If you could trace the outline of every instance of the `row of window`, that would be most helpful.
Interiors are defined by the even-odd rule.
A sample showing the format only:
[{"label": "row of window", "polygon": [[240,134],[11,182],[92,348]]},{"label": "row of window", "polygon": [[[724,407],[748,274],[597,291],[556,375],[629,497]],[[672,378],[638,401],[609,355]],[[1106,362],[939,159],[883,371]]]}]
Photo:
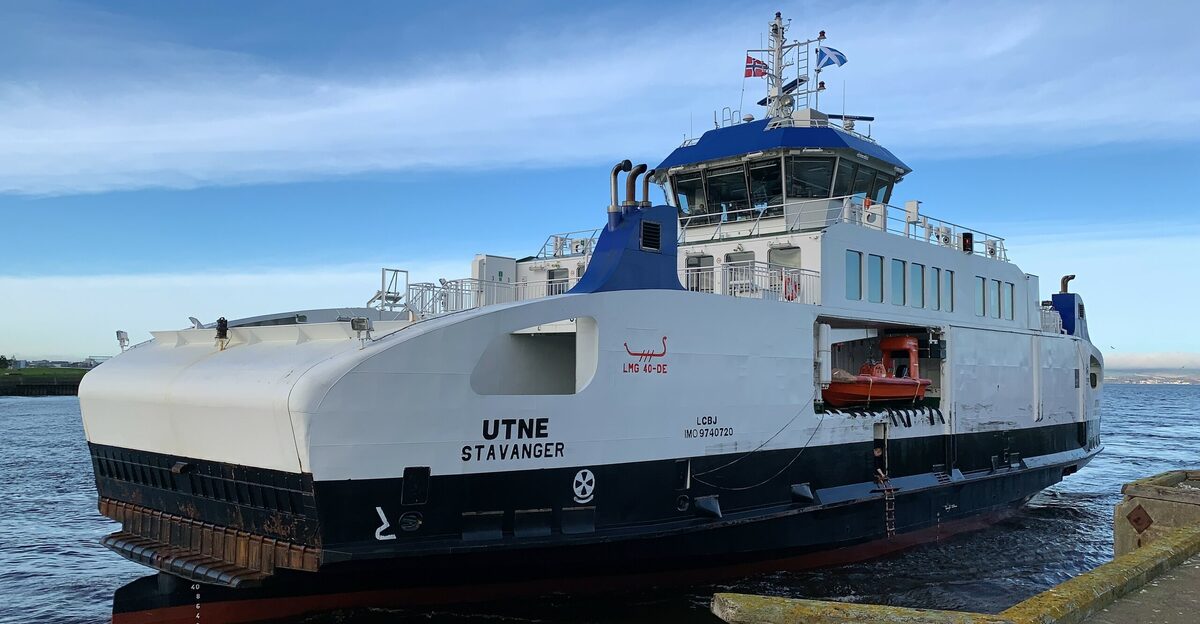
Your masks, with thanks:
[{"label": "row of window", "polygon": [[[689,290],[701,292],[713,292],[714,288],[713,275],[714,259],[713,255],[690,255],[685,258],[686,278],[686,286]],[[773,247],[768,250],[768,262],[773,265],[795,268],[801,268],[800,247]],[[747,264],[755,262],[755,254],[752,250],[726,253],[723,261],[728,265]]]},{"label": "row of window", "polygon": [[980,317],[987,316],[998,319],[1003,317],[1008,320],[1014,320],[1015,287],[1013,283],[977,276],[975,276],[975,314]]},{"label": "row of window", "polygon": [[[671,179],[680,212],[694,218],[693,223],[725,221],[756,217],[761,214],[772,216],[783,214],[785,183],[787,200],[836,197],[862,193],[877,202],[886,203],[895,180],[894,176],[848,158],[817,158],[790,156],[680,174]],[[782,170],[786,161],[786,177]]]},{"label": "row of window", "polygon": [[[954,271],[891,258],[889,265],[890,301],[895,305],[954,312]],[[864,290],[864,253],[847,249],[845,263],[845,295],[848,300],[865,300],[881,304],[884,300],[884,256],[865,254],[866,281]]]}]

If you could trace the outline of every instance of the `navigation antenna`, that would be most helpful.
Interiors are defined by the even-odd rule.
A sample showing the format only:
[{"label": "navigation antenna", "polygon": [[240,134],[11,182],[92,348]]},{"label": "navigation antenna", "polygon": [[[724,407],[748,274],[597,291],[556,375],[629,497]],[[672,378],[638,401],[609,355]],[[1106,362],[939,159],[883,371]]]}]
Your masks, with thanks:
[{"label": "navigation antenna", "polygon": [[[821,87],[820,83],[812,87],[810,55],[811,46],[825,40],[825,32],[821,31],[816,38],[803,41],[788,42],[786,33],[791,21],[784,21],[780,12],[776,12],[774,18],[769,24],[769,48],[748,51],[748,55],[755,53],[768,55],[769,68],[766,76],[768,83],[768,96],[757,103],[767,107],[767,117],[772,120],[771,125],[789,124],[793,110],[809,107],[809,96],[813,95],[813,109],[816,105],[816,96]],[[796,69],[795,78],[784,82],[784,71],[793,65]],[[789,53],[795,53],[795,61],[786,60]]]}]

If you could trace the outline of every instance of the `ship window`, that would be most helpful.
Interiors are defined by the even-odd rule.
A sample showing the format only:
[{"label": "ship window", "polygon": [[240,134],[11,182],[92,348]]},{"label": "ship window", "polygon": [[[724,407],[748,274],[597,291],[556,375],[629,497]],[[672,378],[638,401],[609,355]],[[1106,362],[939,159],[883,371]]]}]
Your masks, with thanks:
[{"label": "ship window", "polygon": [[1000,280],[991,280],[988,296],[989,311],[992,318],[1000,318]]},{"label": "ship window", "polygon": [[862,253],[856,251],[846,250],[845,273],[846,298],[850,300],[861,300],[862,296]]},{"label": "ship window", "polygon": [[547,285],[547,295],[556,295],[565,293],[569,288],[569,269],[565,268],[556,268],[554,269],[549,269],[547,273],[548,280]]},{"label": "ship window", "polygon": [[790,157],[788,163],[788,183],[787,194],[789,199],[826,198],[830,196],[830,185],[834,168],[834,160],[827,158],[814,159],[808,158]]},{"label": "ship window", "polygon": [[774,247],[768,250],[768,262],[773,265],[798,269],[801,268],[801,249],[798,247],[791,246],[787,247]]},{"label": "ship window", "polygon": [[1014,284],[1006,282],[1005,281],[1003,289],[1003,313],[1005,318],[1009,320],[1014,320]]},{"label": "ship window", "polygon": [[687,289],[691,291],[713,293],[713,274],[714,258],[710,255],[694,255],[686,257],[685,264],[685,279]]},{"label": "ship window", "polygon": [[891,302],[895,305],[905,305],[906,301],[905,284],[906,280],[905,269],[905,261],[894,258],[891,262]]},{"label": "ship window", "polygon": [[732,252],[725,255],[725,265],[722,271],[725,294],[739,296],[755,290],[754,267],[755,254],[751,251],[743,251],[741,252]]},{"label": "ship window", "polygon": [[954,272],[950,270],[944,270],[943,277],[944,282],[942,290],[943,304],[945,311],[950,312],[954,312]]},{"label": "ship window", "polygon": [[985,300],[986,278],[980,276],[976,276],[975,281],[975,315],[980,317],[985,316]]},{"label": "ship window", "polygon": [[941,269],[936,267],[931,267],[929,276],[930,298],[930,306],[932,310],[940,310],[942,298]]},{"label": "ship window", "polygon": [[766,216],[777,216],[783,214],[783,185],[780,162],[778,159],[750,163],[749,173],[750,181],[750,200],[756,214],[762,213]]},{"label": "ship window", "polygon": [[855,195],[861,194],[865,195],[869,193],[875,176],[875,171],[865,166],[859,166],[856,171],[850,194]]},{"label": "ship window", "polygon": [[724,220],[729,221],[740,219],[752,218],[748,210],[749,206],[747,192],[745,171],[742,165],[711,170],[707,175],[706,194],[710,212],[716,214],[724,213]]},{"label": "ship window", "polygon": [[678,205],[681,212],[686,215],[705,214],[702,177],[700,172],[678,175],[674,182],[674,186]]},{"label": "ship window", "polygon": [[909,298],[910,304],[914,307],[921,308],[925,307],[925,266],[917,263],[911,263],[909,273]]},{"label": "ship window", "polygon": [[753,251],[743,251],[741,252],[733,252],[725,254],[725,262],[730,264],[749,263],[755,261],[755,255]]},{"label": "ship window", "polygon": [[870,196],[874,202],[885,203],[888,198],[890,188],[893,182],[892,176],[882,173],[878,173],[875,178],[873,187],[870,193]]},{"label": "ship window", "polygon": [[843,197],[849,195],[851,190],[857,164],[850,160],[842,157],[838,162],[832,195],[834,197]]},{"label": "ship window", "polygon": [[869,255],[867,271],[868,275],[868,300],[875,303],[881,303],[883,300],[883,257],[876,255]]}]

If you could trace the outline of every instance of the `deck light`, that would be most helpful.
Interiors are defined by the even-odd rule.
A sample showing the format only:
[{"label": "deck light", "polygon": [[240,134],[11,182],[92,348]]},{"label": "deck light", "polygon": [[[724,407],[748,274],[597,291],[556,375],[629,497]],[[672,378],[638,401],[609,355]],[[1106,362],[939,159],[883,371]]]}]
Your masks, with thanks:
[{"label": "deck light", "polygon": [[350,319],[351,329],[357,332],[357,337],[360,343],[360,350],[364,349],[368,340],[372,340],[371,333],[373,329],[373,323],[368,317],[354,317]]}]

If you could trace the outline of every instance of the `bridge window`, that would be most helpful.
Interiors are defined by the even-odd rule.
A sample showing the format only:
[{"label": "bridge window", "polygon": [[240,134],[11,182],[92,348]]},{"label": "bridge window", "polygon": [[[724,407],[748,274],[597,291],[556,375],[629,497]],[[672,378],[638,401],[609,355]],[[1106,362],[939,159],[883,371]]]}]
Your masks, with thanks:
[{"label": "bridge window", "polygon": [[999,280],[991,280],[988,296],[989,311],[992,318],[1000,318],[1000,286],[1001,284]]},{"label": "bridge window", "polygon": [[713,274],[714,258],[710,255],[693,255],[686,258],[685,263],[686,288],[691,291],[713,293]]},{"label": "bridge window", "polygon": [[724,219],[728,221],[752,218],[749,208],[745,170],[742,165],[711,170],[706,177],[707,196],[709,211],[715,214],[724,213]]},{"label": "bridge window", "polygon": [[686,215],[697,215],[706,213],[704,198],[702,174],[700,172],[678,175],[674,181],[674,186],[677,199],[677,204],[681,212]]},{"label": "bridge window", "polygon": [[788,161],[788,182],[787,195],[789,199],[824,198],[830,197],[831,182],[834,169],[834,159],[828,158],[812,158],[790,157]]},{"label": "bridge window", "polygon": [[842,197],[850,194],[854,177],[856,167],[856,163],[847,159],[843,158],[838,161],[832,194],[833,197]]},{"label": "bridge window", "polygon": [[1013,283],[1005,282],[1003,286],[1003,297],[1002,304],[1004,317],[1008,320],[1014,320],[1014,292],[1015,288]]},{"label": "bridge window", "polygon": [[875,171],[866,166],[859,165],[856,170],[850,195],[866,195],[870,192],[875,176]]},{"label": "bridge window", "polygon": [[905,305],[906,301],[905,283],[906,281],[905,268],[905,261],[897,259],[893,259],[891,263],[891,302],[895,305]]},{"label": "bridge window", "polygon": [[780,161],[776,159],[760,161],[751,163],[749,168],[750,188],[750,201],[756,215],[761,213],[767,216],[777,216],[783,214],[783,185]]},{"label": "bridge window", "polygon": [[874,202],[886,203],[890,198],[890,192],[895,177],[878,171],[870,166],[856,162],[848,158],[841,158],[838,165],[831,196],[838,197],[860,194],[871,198]]},{"label": "bridge window", "polygon": [[917,263],[911,263],[909,274],[909,298],[910,304],[914,307],[921,308],[925,307],[925,266]]},{"label": "bridge window", "polygon": [[857,251],[847,250],[845,264],[845,276],[846,298],[850,300],[861,300],[862,296],[862,253]]},{"label": "bridge window", "polygon": [[878,173],[875,177],[872,190],[870,192],[870,196],[874,202],[885,203],[890,199],[890,190],[894,180],[892,176],[882,173]]},{"label": "bridge window", "polygon": [[876,255],[869,255],[867,272],[868,274],[868,298],[870,302],[879,303],[883,303],[883,257]]}]

